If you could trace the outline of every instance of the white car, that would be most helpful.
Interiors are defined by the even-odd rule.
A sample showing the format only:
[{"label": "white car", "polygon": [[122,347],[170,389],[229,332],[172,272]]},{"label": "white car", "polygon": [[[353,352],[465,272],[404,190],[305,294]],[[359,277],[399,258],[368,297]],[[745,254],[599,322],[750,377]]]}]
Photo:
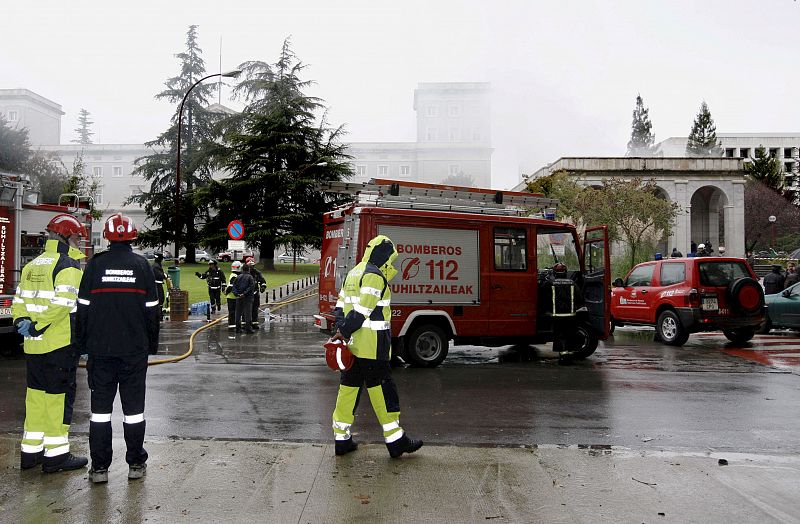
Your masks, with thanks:
[{"label": "white car", "polygon": [[281,263],[292,263],[294,259],[298,263],[306,264],[310,262],[309,258],[300,254],[294,255],[288,252],[284,252],[283,254],[277,256],[276,260]]},{"label": "white car", "polygon": [[[196,261],[201,261],[206,262],[211,259],[211,255],[204,250],[195,249],[195,257]],[[179,255],[179,260],[181,263],[185,261],[186,255],[185,253]]]}]

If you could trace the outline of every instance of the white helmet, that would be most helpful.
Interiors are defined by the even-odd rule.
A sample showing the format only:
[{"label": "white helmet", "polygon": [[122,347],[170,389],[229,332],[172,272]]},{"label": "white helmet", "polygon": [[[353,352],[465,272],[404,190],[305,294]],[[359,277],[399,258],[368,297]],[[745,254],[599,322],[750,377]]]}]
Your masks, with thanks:
[{"label": "white helmet", "polygon": [[240,272],[242,267],[242,262],[238,261],[234,261],[231,266],[231,271],[234,272]]},{"label": "white helmet", "polygon": [[698,250],[702,250],[705,249],[705,244],[701,243],[702,244],[698,244],[697,247]]},{"label": "white helmet", "polygon": [[726,250],[724,246],[720,246],[719,245],[718,250],[720,254],[720,255],[724,254]]}]

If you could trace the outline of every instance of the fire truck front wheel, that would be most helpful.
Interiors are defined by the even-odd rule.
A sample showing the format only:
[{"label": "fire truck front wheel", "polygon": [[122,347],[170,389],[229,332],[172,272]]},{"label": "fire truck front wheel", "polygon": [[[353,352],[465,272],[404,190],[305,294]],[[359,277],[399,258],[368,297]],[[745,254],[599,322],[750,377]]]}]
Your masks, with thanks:
[{"label": "fire truck front wheel", "polygon": [[574,332],[570,334],[566,340],[566,350],[570,353],[571,357],[579,359],[585,359],[592,355],[595,351],[598,345],[598,338],[586,324],[580,322]]},{"label": "fire truck front wheel", "polygon": [[446,358],[449,347],[449,340],[444,331],[437,326],[430,324],[426,324],[415,328],[406,339],[405,348],[405,354],[409,359],[413,365],[420,367],[435,368]]}]

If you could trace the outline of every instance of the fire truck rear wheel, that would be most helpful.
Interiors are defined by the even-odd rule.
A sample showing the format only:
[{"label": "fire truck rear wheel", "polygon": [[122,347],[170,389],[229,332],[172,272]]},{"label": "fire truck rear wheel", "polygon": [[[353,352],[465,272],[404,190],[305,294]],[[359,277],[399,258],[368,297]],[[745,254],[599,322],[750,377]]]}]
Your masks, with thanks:
[{"label": "fire truck rear wheel", "polygon": [[408,337],[405,344],[405,354],[413,365],[420,367],[434,368],[441,364],[447,356],[449,345],[449,340],[443,330],[437,326],[431,324],[427,324],[415,328]]}]

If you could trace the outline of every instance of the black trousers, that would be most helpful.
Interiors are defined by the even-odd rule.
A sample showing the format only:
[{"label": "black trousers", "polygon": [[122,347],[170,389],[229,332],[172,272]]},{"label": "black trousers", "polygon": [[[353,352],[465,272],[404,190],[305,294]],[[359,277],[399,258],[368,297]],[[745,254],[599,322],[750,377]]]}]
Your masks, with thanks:
[{"label": "black trousers", "polygon": [[259,310],[260,304],[260,293],[255,293],[252,297],[251,321],[253,325],[258,325]]},{"label": "black trousers", "polygon": [[237,300],[235,299],[227,298],[228,316],[228,326],[236,326],[236,320]]},{"label": "black trousers", "polygon": [[221,311],[221,288],[214,289],[212,288],[208,288],[209,297],[211,309],[212,312],[217,311]]},{"label": "black trousers", "polygon": [[252,294],[247,296],[241,296],[236,299],[236,320],[235,324],[237,328],[243,327],[246,329],[252,329],[251,326],[252,302],[253,298]]},{"label": "black trousers", "polygon": [[89,355],[87,364],[88,382],[91,390],[90,451],[93,470],[109,469],[112,459],[112,434],[111,415],[116,394],[118,388],[124,416],[123,423],[124,436],[127,448],[126,461],[129,465],[146,463],[148,455],[143,446],[146,424],[144,419],[146,375],[147,371],[148,355],[144,350],[140,355],[122,357],[98,356]]}]

